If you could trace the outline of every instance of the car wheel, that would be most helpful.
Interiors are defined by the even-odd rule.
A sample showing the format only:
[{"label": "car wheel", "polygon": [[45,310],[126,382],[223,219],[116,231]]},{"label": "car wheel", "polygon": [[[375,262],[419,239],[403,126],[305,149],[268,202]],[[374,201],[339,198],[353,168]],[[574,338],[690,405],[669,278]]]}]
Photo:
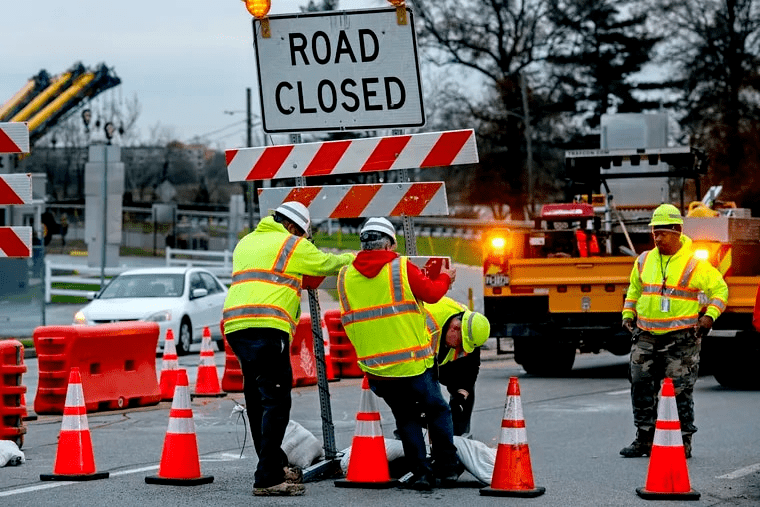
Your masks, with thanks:
[{"label": "car wheel", "polygon": [[178,356],[187,355],[190,349],[190,345],[192,342],[192,327],[189,319],[186,317],[182,319],[180,327],[179,336],[176,346]]}]

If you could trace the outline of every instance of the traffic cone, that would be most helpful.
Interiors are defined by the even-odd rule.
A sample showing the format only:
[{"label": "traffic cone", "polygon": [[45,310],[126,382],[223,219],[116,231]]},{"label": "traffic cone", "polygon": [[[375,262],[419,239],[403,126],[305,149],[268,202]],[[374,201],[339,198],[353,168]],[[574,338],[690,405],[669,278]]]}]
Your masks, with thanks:
[{"label": "traffic cone", "polygon": [[40,480],[45,481],[81,481],[101,479],[110,477],[108,472],[96,472],[91,436],[88,425],[80,372],[78,367],[73,367],[70,371],[66,397],[53,474],[40,474]]},{"label": "traffic cone", "polygon": [[673,499],[696,500],[700,498],[701,494],[691,488],[684,449],[673,384],[671,378],[666,378],[662,385],[658,407],[658,414],[645,487],[636,489],[638,495],[645,499]]},{"label": "traffic cone", "polygon": [[166,401],[172,399],[175,389],[179,367],[178,364],[178,358],[172,329],[167,329],[166,333],[162,358],[162,367],[160,379],[160,384],[161,400]]},{"label": "traffic cone", "polygon": [[183,369],[179,369],[177,377],[177,384],[173,398],[168,427],[164,442],[161,460],[157,476],[146,477],[145,482],[149,484],[156,484],[190,486],[211,483],[215,477],[201,475],[198,448],[190,400],[187,371]]},{"label": "traffic cone", "polygon": [[519,383],[517,377],[511,377],[509,383],[507,391],[507,398],[500,439],[497,450],[491,486],[480,489],[480,495],[495,496],[535,497],[544,493],[546,488],[534,486],[534,482],[526,431],[521,404]]},{"label": "traffic cone", "polygon": [[326,377],[328,381],[334,381],[339,380],[335,374],[334,367],[331,355],[329,334],[325,322],[323,318],[321,322],[324,349],[324,353],[325,367]]},{"label": "traffic cone", "polygon": [[352,442],[346,478],[334,481],[335,486],[347,488],[362,488],[381,489],[395,486],[396,481],[391,480],[384,439],[380,423],[380,414],[377,407],[377,399],[370,389],[366,375],[362,382],[362,393],[359,411],[356,416],[356,430]]},{"label": "traffic cone", "polygon": [[195,391],[192,393],[194,397],[223,397],[228,394],[221,390],[218,373],[214,359],[214,353],[211,339],[210,328],[204,327],[199,362],[195,387]]}]

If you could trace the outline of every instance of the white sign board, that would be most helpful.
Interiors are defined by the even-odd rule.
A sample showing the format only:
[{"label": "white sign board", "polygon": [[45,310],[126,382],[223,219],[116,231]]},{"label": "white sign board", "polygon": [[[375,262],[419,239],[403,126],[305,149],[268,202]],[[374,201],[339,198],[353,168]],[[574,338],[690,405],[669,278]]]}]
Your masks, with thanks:
[{"label": "white sign board", "polygon": [[408,24],[398,25],[395,7],[382,9],[274,15],[269,17],[270,37],[263,37],[261,23],[258,19],[253,22],[263,128],[265,132],[270,133],[411,127],[423,126],[425,121],[412,11],[407,10]]}]

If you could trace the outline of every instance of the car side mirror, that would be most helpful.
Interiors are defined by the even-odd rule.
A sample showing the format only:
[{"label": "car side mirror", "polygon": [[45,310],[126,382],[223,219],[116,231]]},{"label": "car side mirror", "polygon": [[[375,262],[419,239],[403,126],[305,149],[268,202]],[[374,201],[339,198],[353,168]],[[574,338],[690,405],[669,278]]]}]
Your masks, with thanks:
[{"label": "car side mirror", "polygon": [[193,289],[191,295],[191,299],[195,299],[207,296],[208,294],[208,290],[204,288],[195,288],[197,289]]}]

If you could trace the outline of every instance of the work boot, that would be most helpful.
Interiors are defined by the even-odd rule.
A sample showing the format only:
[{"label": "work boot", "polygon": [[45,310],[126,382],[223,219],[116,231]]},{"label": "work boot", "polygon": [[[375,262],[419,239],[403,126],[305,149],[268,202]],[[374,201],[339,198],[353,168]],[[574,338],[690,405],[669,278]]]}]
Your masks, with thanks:
[{"label": "work boot", "polygon": [[305,486],[302,484],[294,484],[286,481],[282,483],[268,487],[254,487],[253,494],[255,496],[302,496],[305,492]]},{"label": "work boot", "polygon": [[692,442],[691,444],[692,439],[691,435],[684,435],[683,438],[683,445],[686,459],[687,458],[688,459],[692,457]]},{"label": "work boot", "polygon": [[650,455],[653,441],[653,432],[646,432],[638,431],[636,439],[628,446],[620,450],[620,454],[625,458],[648,456]]},{"label": "work boot", "polygon": [[288,467],[284,467],[284,477],[286,481],[295,484],[299,484],[303,483],[303,472],[301,468],[297,466],[292,466]]}]

